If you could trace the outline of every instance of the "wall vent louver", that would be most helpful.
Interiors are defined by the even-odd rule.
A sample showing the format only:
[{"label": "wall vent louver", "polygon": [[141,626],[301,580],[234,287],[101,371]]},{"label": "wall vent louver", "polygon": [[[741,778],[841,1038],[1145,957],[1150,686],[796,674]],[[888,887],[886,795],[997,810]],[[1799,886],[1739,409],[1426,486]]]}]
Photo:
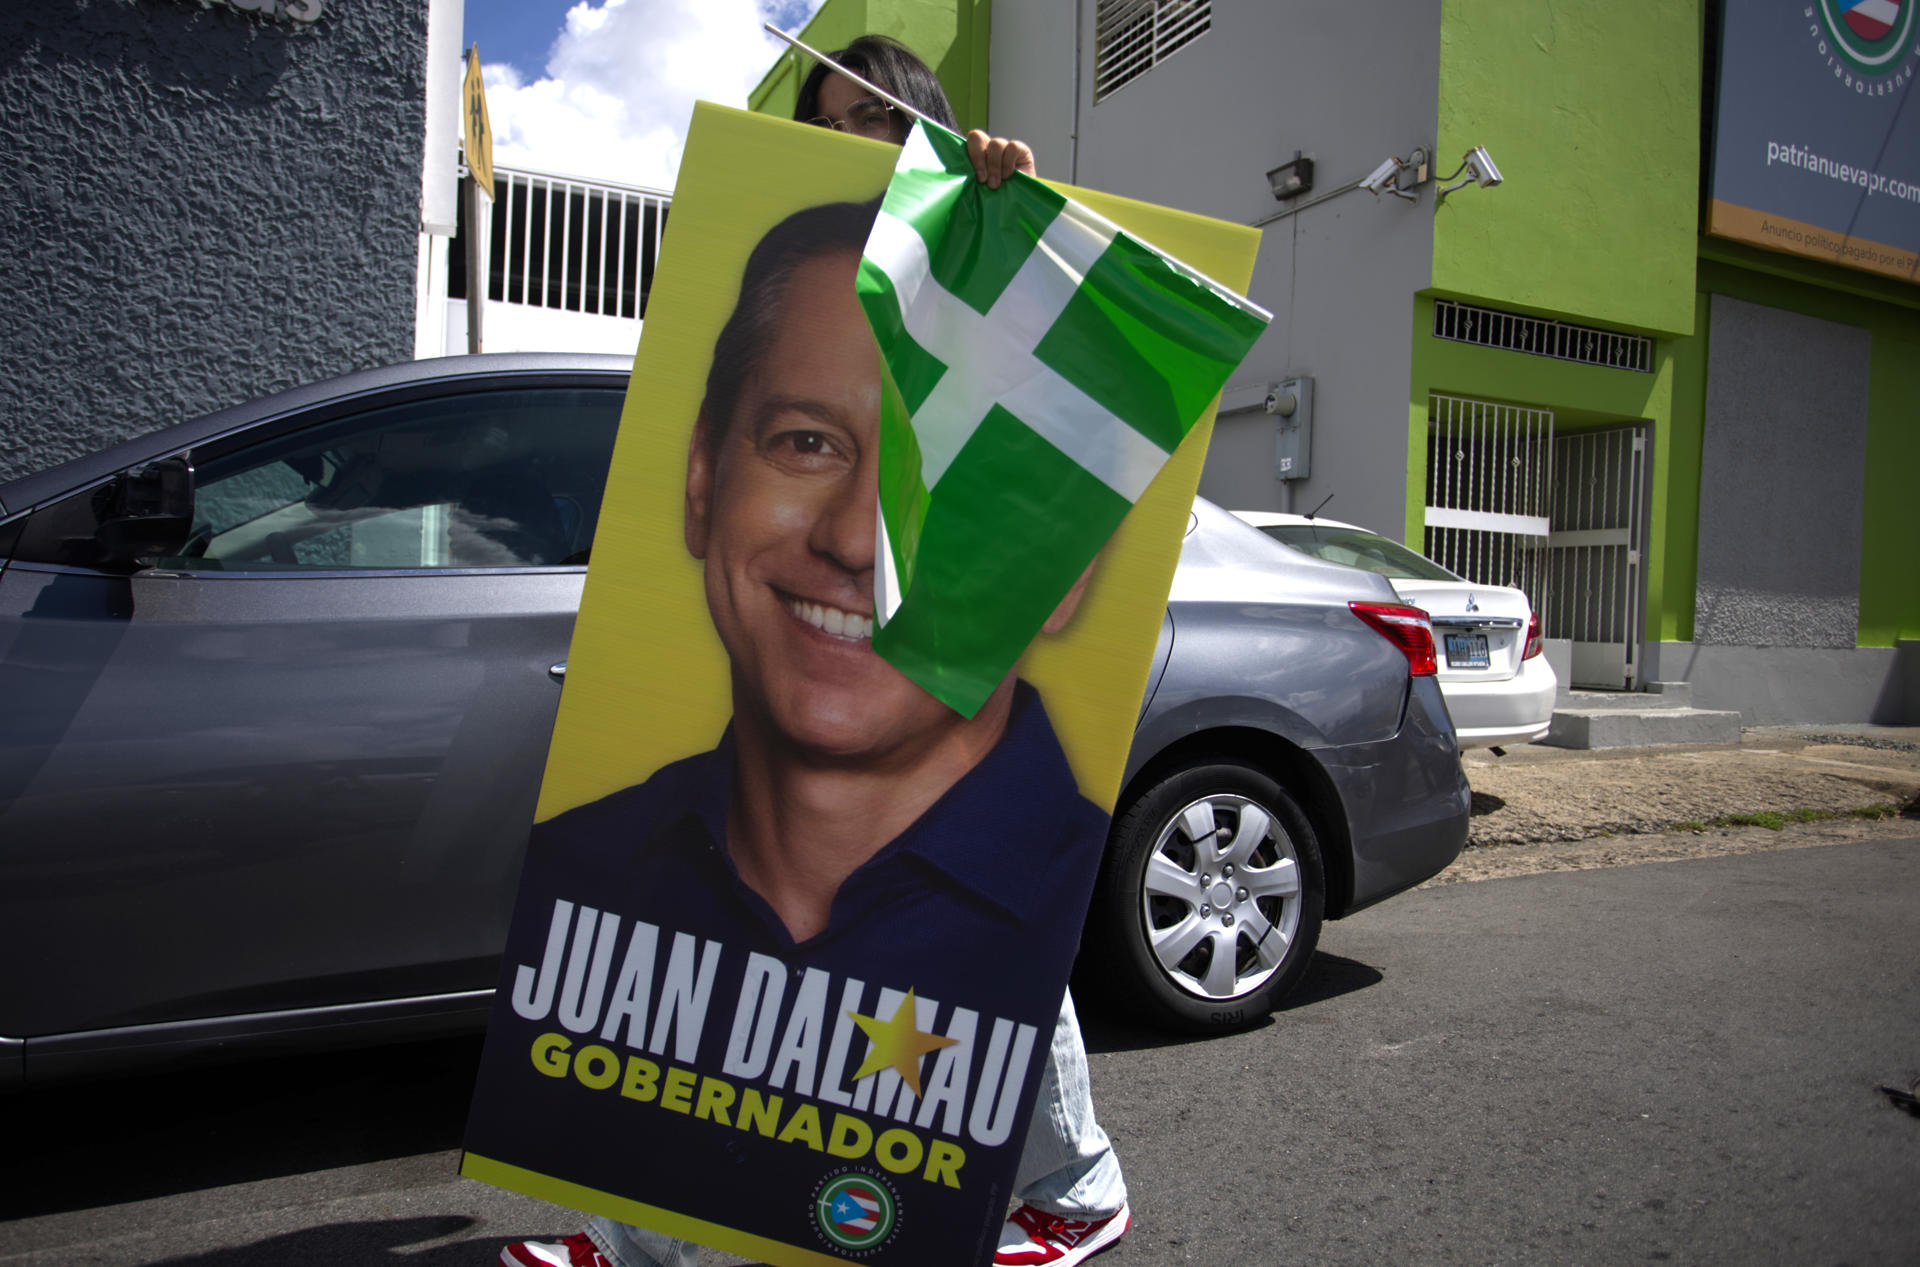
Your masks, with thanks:
[{"label": "wall vent louver", "polygon": [[1210,29],[1212,0],[1099,0],[1096,9],[1096,34],[1094,102],[1099,103]]},{"label": "wall vent louver", "polygon": [[1651,338],[1443,300],[1435,300],[1433,335],[1438,338],[1556,359],[1651,374],[1653,343]]}]

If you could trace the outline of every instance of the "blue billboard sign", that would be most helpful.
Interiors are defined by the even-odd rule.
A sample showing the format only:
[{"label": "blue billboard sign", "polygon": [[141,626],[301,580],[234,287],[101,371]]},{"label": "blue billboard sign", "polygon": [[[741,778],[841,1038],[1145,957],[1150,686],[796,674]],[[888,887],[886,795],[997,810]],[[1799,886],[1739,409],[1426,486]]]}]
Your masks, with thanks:
[{"label": "blue billboard sign", "polygon": [[1920,0],[1726,0],[1723,16],[1707,229],[1711,234],[1911,281],[1920,279],[1920,109],[1906,110],[1920,61]]}]

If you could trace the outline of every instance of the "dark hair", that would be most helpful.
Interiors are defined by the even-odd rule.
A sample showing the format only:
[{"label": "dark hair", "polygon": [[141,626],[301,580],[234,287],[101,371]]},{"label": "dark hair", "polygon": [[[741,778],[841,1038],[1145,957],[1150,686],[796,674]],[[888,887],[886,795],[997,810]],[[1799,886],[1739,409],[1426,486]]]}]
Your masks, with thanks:
[{"label": "dark hair", "polygon": [[[870,34],[858,37],[845,48],[828,54],[830,58],[889,92],[951,130],[959,130],[945,93],[932,70],[915,54],[891,37]],[[802,123],[820,115],[818,100],[820,88],[831,69],[823,63],[816,63],[800,88],[793,117]]]},{"label": "dark hair", "polygon": [[878,198],[863,203],[841,202],[812,206],[791,214],[768,231],[751,252],[744,271],[735,308],[716,339],[701,409],[709,450],[717,451],[731,424],[741,388],[753,377],[770,347],[784,309],[787,285],[800,265],[836,251],[862,252],[881,203]]}]

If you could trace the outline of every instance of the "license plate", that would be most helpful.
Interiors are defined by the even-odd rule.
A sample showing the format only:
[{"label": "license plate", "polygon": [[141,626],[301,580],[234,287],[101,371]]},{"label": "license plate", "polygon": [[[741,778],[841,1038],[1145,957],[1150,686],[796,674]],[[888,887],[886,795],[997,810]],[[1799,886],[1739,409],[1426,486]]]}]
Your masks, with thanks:
[{"label": "license plate", "polygon": [[1456,634],[1450,633],[1445,635],[1445,650],[1449,668],[1486,668],[1490,666],[1488,639],[1485,634]]}]

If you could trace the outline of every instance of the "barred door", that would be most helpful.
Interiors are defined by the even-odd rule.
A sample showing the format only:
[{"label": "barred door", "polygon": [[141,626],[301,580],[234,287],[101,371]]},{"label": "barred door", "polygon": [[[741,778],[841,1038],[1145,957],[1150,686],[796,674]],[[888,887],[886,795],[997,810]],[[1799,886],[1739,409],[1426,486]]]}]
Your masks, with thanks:
[{"label": "barred door", "polygon": [[1535,611],[1545,612],[1549,583],[1546,564],[1554,449],[1552,411],[1436,394],[1430,396],[1424,553],[1443,566],[1477,583],[1518,587],[1528,595]]},{"label": "barred door", "polygon": [[1542,614],[1546,635],[1573,640],[1572,685],[1613,689],[1633,689],[1638,685],[1642,488],[1645,446],[1644,427],[1627,427],[1565,435],[1554,441],[1554,475],[1548,572],[1552,603]]}]

